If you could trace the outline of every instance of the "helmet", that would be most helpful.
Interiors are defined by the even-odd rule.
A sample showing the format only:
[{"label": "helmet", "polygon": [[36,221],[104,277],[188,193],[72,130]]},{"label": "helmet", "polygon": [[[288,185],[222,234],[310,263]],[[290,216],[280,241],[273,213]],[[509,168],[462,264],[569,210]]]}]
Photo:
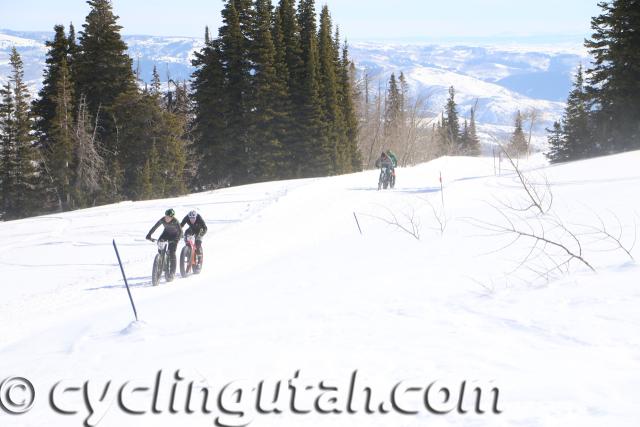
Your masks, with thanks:
[{"label": "helmet", "polygon": [[165,210],[165,215],[168,216],[172,217],[175,216],[175,212],[174,209],[170,209],[172,208]]},{"label": "helmet", "polygon": [[195,210],[191,210],[188,214],[188,217],[191,219],[195,220],[197,217],[197,212]]}]

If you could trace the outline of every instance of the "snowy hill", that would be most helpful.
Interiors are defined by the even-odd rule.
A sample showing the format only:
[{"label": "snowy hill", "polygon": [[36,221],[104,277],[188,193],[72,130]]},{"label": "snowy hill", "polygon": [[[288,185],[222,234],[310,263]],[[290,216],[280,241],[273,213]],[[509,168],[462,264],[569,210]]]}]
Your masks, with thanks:
[{"label": "snowy hill", "polygon": [[[549,274],[547,283],[536,269],[548,259],[541,255],[517,268],[533,246],[525,237],[502,250],[514,237],[484,230],[476,221],[500,224],[504,218],[491,204],[535,227],[539,220],[533,212],[510,212],[504,205],[517,207],[524,194],[516,176],[503,164],[499,176],[491,158],[443,158],[399,172],[397,189],[376,192],[377,170],[337,177],[256,184],[166,200],[130,202],[0,224],[2,283],[0,353],[4,374],[26,377],[37,392],[32,411],[18,417],[0,411],[0,426],[80,426],[92,408],[91,426],[176,426],[236,425],[273,426],[427,426],[636,426],[640,415],[636,397],[640,378],[640,295],[638,266],[610,240],[579,232],[583,255],[599,273],[574,260],[567,275]],[[277,403],[282,415],[256,413],[255,388],[258,382],[292,378],[298,369],[300,378],[317,385],[322,379],[344,392],[355,369],[375,395],[388,402],[391,386],[407,379],[423,388],[439,379],[450,386],[464,380],[492,381],[498,388],[501,413],[430,415],[419,393],[408,391],[401,396],[401,408],[416,408],[418,415],[366,415],[361,391],[356,414],[320,415],[308,400],[295,404],[312,412],[295,415],[287,401]],[[622,227],[621,243],[630,248],[640,201],[632,195],[640,183],[637,167],[640,151],[621,155],[544,168],[535,158],[525,165],[531,180],[542,187],[547,178],[554,194],[553,214],[570,228],[579,224],[601,226],[597,215],[614,236]],[[149,277],[156,246],[144,240],[145,233],[169,206],[181,215],[196,207],[210,225],[204,242],[205,264],[202,274],[151,287]],[[196,404],[194,414],[185,414],[190,380],[221,393],[217,406],[213,395],[210,414]],[[118,242],[141,321],[134,323],[110,239]],[[85,407],[80,390],[86,380],[93,404]],[[51,400],[74,416],[55,413],[47,403]],[[23,402],[28,389],[16,389],[14,402]],[[548,248],[549,259],[560,261],[563,253]],[[125,415],[123,406],[147,413],[143,415]],[[345,413],[344,393],[333,405]],[[444,194],[440,193],[439,174],[443,174]],[[558,226],[546,236],[558,238]],[[176,415],[168,413],[175,397]],[[291,396],[285,381],[282,396]],[[244,394],[229,395],[242,387]]]},{"label": "snowy hill", "polygon": [[[546,45],[514,45],[510,44],[479,46],[454,44],[428,45],[423,44],[355,43],[349,49],[358,69],[368,71],[374,80],[373,90],[380,84],[384,86],[391,73],[404,71],[415,91],[430,98],[429,109],[435,114],[440,111],[446,100],[448,87],[452,85],[457,89],[461,113],[465,115],[478,99],[478,122],[491,125],[513,126],[514,111],[535,108],[544,113],[536,129],[539,134],[561,115],[575,69],[580,62],[587,64],[586,52],[579,46],[562,44],[554,46]],[[191,61],[194,51],[202,47],[203,39],[180,37],[122,36],[129,47],[129,53],[144,80],[150,82],[153,65],[157,66],[164,82],[168,76],[174,79],[188,79],[192,72]],[[26,76],[35,92],[41,78],[46,50],[43,42],[53,35],[46,32],[19,32],[0,29],[0,82],[8,72],[8,55],[13,44],[17,47],[25,62]]]}]

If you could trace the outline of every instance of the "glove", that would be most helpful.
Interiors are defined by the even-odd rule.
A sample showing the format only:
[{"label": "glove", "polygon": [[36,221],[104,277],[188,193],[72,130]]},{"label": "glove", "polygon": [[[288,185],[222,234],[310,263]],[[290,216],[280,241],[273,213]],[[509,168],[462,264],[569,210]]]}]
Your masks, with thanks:
[{"label": "glove", "polygon": [[156,239],[153,238],[149,235],[147,235],[146,238],[146,240],[148,240],[152,242],[156,242]]}]

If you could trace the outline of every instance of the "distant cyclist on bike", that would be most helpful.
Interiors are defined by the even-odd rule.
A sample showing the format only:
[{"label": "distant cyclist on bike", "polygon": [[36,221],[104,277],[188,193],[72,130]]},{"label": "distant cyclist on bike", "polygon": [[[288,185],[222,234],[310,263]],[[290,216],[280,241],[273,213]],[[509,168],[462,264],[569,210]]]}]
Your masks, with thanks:
[{"label": "distant cyclist on bike", "polygon": [[191,210],[184,218],[180,224],[181,228],[188,224],[188,228],[185,233],[185,237],[191,235],[195,236],[196,242],[196,252],[199,256],[202,252],[202,237],[207,233],[207,227],[201,215],[199,215],[195,210]]},{"label": "distant cyclist on bike", "polygon": [[164,228],[164,229],[158,240],[169,242],[168,247],[170,258],[170,279],[173,279],[176,269],[177,262],[176,255],[177,245],[182,236],[182,228],[175,216],[175,211],[172,209],[167,209],[163,217],[156,222],[147,235],[145,239],[155,242],[156,240],[150,237],[161,224]]},{"label": "distant cyclist on bike", "polygon": [[396,176],[395,167],[396,169],[398,163],[397,158],[394,152],[390,149],[389,148],[386,152],[388,158],[391,160],[392,164],[392,181],[391,183],[392,189],[395,185],[395,180]]},{"label": "distant cyclist on bike", "polygon": [[383,151],[380,156],[375,162],[375,166],[379,168],[388,168],[392,170],[394,166],[393,161],[387,154],[387,153]]}]

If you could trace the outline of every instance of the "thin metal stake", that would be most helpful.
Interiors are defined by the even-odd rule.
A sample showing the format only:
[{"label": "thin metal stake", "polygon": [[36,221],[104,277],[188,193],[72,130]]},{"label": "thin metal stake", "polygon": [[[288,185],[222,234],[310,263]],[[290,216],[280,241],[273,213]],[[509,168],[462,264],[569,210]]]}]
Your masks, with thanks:
[{"label": "thin metal stake", "polygon": [[126,287],[128,294],[133,310],[136,321],[138,321],[138,317],[136,308],[133,300],[127,280],[123,267],[119,253],[116,244],[115,240],[114,238],[113,243],[113,244],[117,257],[121,271]]}]

